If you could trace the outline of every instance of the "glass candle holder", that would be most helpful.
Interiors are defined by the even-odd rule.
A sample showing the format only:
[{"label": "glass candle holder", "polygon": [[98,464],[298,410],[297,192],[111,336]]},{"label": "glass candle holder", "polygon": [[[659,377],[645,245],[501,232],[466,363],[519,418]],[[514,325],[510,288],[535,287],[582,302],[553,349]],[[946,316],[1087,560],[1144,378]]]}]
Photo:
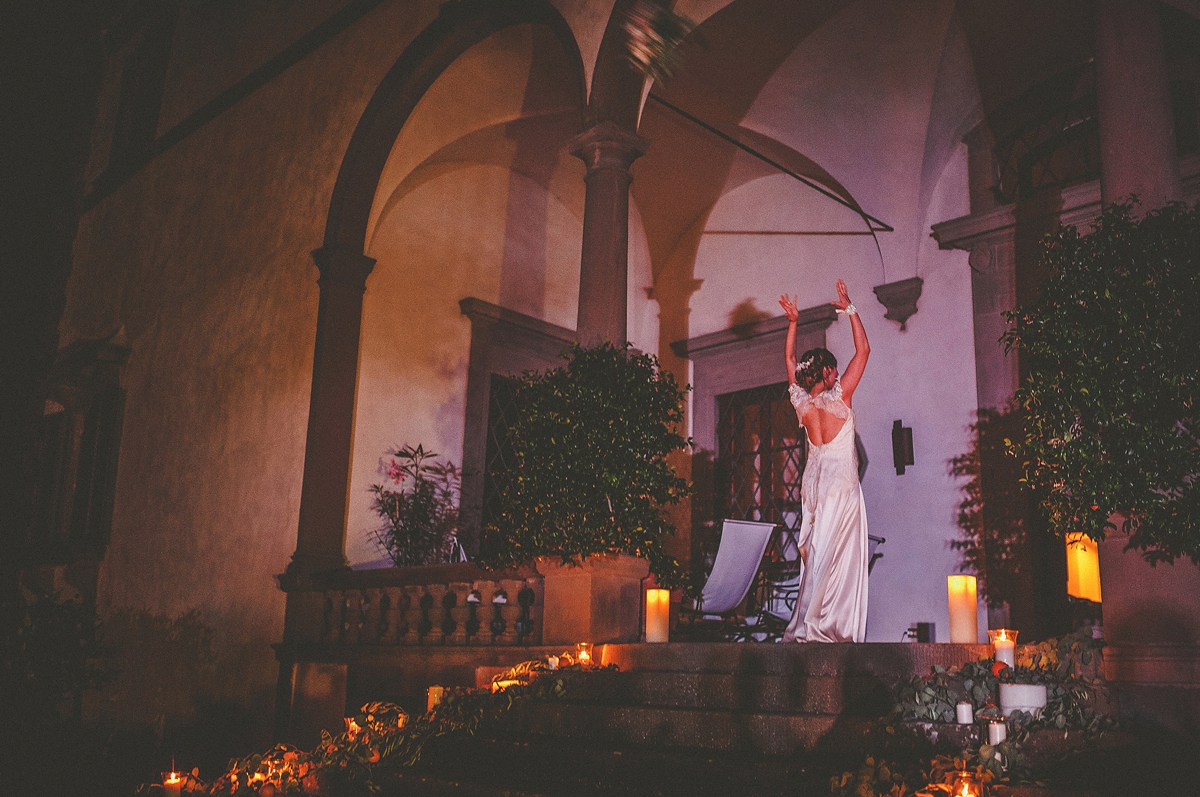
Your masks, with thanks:
[{"label": "glass candle holder", "polygon": [[989,640],[994,649],[994,657],[997,662],[1003,662],[1010,667],[1015,667],[1015,648],[1018,632],[1014,630],[1001,628],[988,630]]},{"label": "glass candle holder", "polygon": [[589,642],[580,642],[575,645],[576,653],[576,663],[583,666],[590,666],[593,662],[593,645]]}]

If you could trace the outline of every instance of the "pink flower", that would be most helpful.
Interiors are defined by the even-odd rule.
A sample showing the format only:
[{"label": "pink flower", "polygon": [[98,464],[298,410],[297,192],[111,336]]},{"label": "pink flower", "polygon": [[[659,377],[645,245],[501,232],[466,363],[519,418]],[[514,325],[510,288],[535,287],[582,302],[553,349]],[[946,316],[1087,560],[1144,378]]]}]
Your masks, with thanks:
[{"label": "pink flower", "polygon": [[402,467],[397,461],[393,460],[390,464],[388,472],[388,476],[395,484],[399,485],[406,479],[406,474]]}]

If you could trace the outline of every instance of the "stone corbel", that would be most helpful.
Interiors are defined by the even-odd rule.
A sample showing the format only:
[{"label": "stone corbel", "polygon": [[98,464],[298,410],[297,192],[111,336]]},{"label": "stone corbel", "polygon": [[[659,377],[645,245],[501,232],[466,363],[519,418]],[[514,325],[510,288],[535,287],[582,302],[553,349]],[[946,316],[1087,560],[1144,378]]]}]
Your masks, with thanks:
[{"label": "stone corbel", "polygon": [[919,276],[903,280],[874,287],[873,290],[881,304],[888,308],[884,318],[899,322],[901,331],[906,331],[906,321],[917,312],[917,301],[922,293],[923,281]]}]

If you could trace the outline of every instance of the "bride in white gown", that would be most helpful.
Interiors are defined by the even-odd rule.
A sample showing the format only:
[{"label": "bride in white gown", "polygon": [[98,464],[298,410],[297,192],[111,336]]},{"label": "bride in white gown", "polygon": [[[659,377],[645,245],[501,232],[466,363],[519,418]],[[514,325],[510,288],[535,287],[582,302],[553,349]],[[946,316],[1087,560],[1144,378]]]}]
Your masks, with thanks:
[{"label": "bride in white gown", "polygon": [[867,611],[868,540],[866,512],[858,475],[852,396],[862,376],[870,351],[865,331],[843,281],[837,281],[838,301],[832,303],[838,312],[849,316],[856,351],[839,380],[836,358],[824,347],[807,351],[798,363],[794,352],[798,312],[794,300],[785,295],[779,300],[790,322],[785,347],[790,396],[808,441],[808,455],[801,486],[803,513],[797,541],[803,565],[795,611],[783,637],[784,641],[811,642],[864,642]]}]

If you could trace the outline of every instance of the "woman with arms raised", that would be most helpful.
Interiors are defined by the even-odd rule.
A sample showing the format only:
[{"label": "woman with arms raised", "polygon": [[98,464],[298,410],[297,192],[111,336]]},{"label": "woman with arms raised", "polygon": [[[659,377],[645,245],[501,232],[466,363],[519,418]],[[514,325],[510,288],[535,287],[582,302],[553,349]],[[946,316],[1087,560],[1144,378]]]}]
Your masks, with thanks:
[{"label": "woman with arms raised", "polygon": [[802,518],[797,542],[803,565],[795,611],[784,635],[784,641],[813,642],[862,642],[865,638],[867,607],[868,539],[865,506],[859,482],[852,397],[864,371],[870,350],[865,331],[843,281],[836,282],[839,299],[831,304],[850,318],[855,352],[840,380],[835,357],[825,348],[813,348],[796,361],[795,346],[798,313],[794,299],[782,295],[780,302],[790,322],[785,345],[790,397],[808,441],[808,455],[801,486]]}]

